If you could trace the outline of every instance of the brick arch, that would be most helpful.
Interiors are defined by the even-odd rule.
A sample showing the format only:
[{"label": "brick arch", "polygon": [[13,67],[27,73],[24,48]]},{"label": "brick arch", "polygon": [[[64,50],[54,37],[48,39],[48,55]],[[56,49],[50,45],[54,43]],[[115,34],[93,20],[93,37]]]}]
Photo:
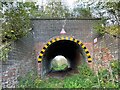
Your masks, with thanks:
[{"label": "brick arch", "polygon": [[43,55],[46,50],[52,43],[63,40],[67,40],[72,41],[76,43],[81,46],[85,53],[87,57],[87,61],[90,62],[92,62],[92,59],[90,54],[88,50],[84,44],[80,41],[79,40],[74,38],[75,37],[63,36],[59,36],[61,37],[56,37],[47,42],[47,44],[45,44],[40,53],[38,59],[38,63],[41,63]]}]

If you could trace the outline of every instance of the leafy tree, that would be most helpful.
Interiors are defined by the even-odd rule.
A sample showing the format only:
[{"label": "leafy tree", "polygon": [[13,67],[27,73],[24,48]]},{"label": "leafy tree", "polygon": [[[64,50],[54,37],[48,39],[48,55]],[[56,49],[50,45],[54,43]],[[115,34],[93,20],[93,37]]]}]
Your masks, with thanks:
[{"label": "leafy tree", "polygon": [[25,3],[18,2],[16,3],[5,3],[7,2],[3,3],[5,9],[6,6],[6,9],[4,15],[5,21],[2,25],[3,30],[2,31],[2,41],[3,43],[7,41],[8,42],[16,40],[26,35],[27,33],[28,31],[29,33],[30,27],[30,16],[32,16],[34,12],[33,12],[36,8],[34,4],[34,3],[27,2]]},{"label": "leafy tree", "polygon": [[77,17],[84,18],[92,18],[92,15],[89,8],[83,8],[77,7],[79,8],[76,8],[73,10]]},{"label": "leafy tree", "polygon": [[73,12],[73,16],[80,18],[92,18],[92,14],[91,9],[88,4],[89,4],[89,3],[81,1],[82,0],[77,0],[76,3],[76,7],[74,7]]},{"label": "leafy tree", "polygon": [[120,11],[119,13],[120,9],[120,1],[116,2],[98,2],[93,8],[97,10],[97,14],[99,14],[99,17],[106,17],[106,19],[111,21],[113,23],[111,24],[116,24],[120,25],[119,20],[120,22],[119,17],[120,19]]},{"label": "leafy tree", "polygon": [[[119,13],[120,9],[120,1],[116,2],[99,2],[95,5],[92,6],[92,9],[97,12],[96,13],[95,15],[97,15],[99,17],[104,19],[104,23],[102,23],[96,26],[97,27],[101,27],[99,29],[99,33],[104,33],[105,34],[106,33],[112,35],[113,37],[117,37],[120,38],[119,35],[120,35],[119,30],[120,32],[120,21],[119,23],[120,19],[120,11]],[[99,26],[103,25],[102,26],[102,27]]]},{"label": "leafy tree", "polygon": [[60,18],[69,17],[70,15],[70,13],[67,7],[68,6],[66,6],[63,4],[62,4],[61,0],[56,0],[58,1],[52,0],[50,0],[46,6],[45,6],[43,11],[40,11],[39,16],[42,18]]},{"label": "leafy tree", "polygon": [[39,12],[38,11],[38,5],[34,5],[37,3],[31,2],[27,2],[23,3],[20,3],[23,5],[23,9],[25,9],[29,15],[31,17],[29,18],[33,18],[36,17]]}]

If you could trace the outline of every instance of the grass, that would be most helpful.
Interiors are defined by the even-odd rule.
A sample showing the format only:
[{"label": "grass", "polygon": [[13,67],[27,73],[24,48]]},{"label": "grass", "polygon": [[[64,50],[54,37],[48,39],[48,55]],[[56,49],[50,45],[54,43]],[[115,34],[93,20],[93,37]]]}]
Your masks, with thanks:
[{"label": "grass", "polygon": [[[33,72],[28,74],[28,76],[27,74],[25,78],[23,78],[19,79],[19,82],[18,87],[21,88],[116,88],[120,87],[118,85],[118,80],[113,77],[113,80],[114,78],[116,82],[112,82],[112,81],[109,76],[109,71],[106,69],[99,71],[98,76],[98,77],[97,77],[91,69],[85,64],[82,65],[78,67],[80,71],[80,73],[79,74],[75,74],[71,76],[68,76],[63,79],[50,78],[41,80],[40,77],[39,78],[36,74],[36,78]],[[114,65],[113,71],[115,70],[116,72],[116,68],[115,67],[117,67],[116,64],[116,62],[111,62],[115,64]],[[112,76],[114,76],[118,75],[115,73],[113,74],[116,74]],[[98,78],[99,78],[100,81],[98,83]],[[112,63],[111,65],[113,65]],[[32,77],[33,75],[33,79]]]},{"label": "grass", "polygon": [[56,70],[63,70],[67,67],[69,66],[65,64],[64,64],[60,66],[55,66],[51,69]]}]

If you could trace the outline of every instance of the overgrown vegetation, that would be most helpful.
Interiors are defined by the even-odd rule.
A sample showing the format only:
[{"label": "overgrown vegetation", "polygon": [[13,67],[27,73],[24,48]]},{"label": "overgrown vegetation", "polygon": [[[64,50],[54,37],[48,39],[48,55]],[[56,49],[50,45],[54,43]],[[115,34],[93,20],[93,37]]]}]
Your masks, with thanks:
[{"label": "overgrown vegetation", "polygon": [[3,27],[2,34],[2,41],[3,43],[8,42],[14,41],[18,39],[19,39],[27,34],[30,30],[30,15],[31,9],[28,9],[33,6],[28,4],[30,3],[17,3],[15,7],[14,3],[3,3],[4,7],[5,9],[5,7],[7,8],[4,13],[5,22],[2,23],[2,29]]},{"label": "overgrown vegetation", "polygon": [[61,2],[61,0],[58,1],[54,0],[50,0],[46,7],[42,7],[42,8],[41,12],[40,10],[38,16],[36,17],[45,18],[61,18],[70,17],[70,12],[67,6]]},{"label": "overgrown vegetation", "polygon": [[119,35],[120,37],[120,21],[119,23],[120,19],[119,13],[120,9],[120,1],[116,2],[98,2],[96,5],[92,6],[94,4],[89,5],[93,7],[91,9],[95,10],[97,13],[95,13],[99,16],[96,16],[102,19],[101,22],[97,23],[97,25],[95,25],[95,31],[100,35],[104,35],[105,33],[109,34],[114,37],[120,38]]},{"label": "overgrown vegetation", "polygon": [[[2,11],[1,17],[5,19],[2,22],[1,28],[2,27],[0,31],[1,32],[0,37],[0,39],[2,43],[1,43],[4,48],[1,48],[0,53],[0,58],[1,58],[0,60],[5,61],[7,61],[8,57],[8,54],[10,50],[10,47],[8,46],[4,46],[7,45],[9,43],[10,43],[23,37],[31,30],[30,23],[30,16],[31,18],[36,8],[35,4],[31,2],[32,3],[28,2],[24,3],[20,2],[14,3],[16,2],[0,2],[0,5],[2,5],[2,7],[0,7],[0,14]],[[3,10],[4,8],[4,12]]]},{"label": "overgrown vegetation", "polygon": [[[94,27],[96,32],[102,36],[106,33],[110,34],[111,36],[118,37],[119,39],[120,31],[120,18],[119,14],[120,8],[120,1],[116,2],[108,2],[106,3],[102,2],[98,2],[96,6],[92,1],[90,4],[88,2],[88,6],[83,6],[86,4],[78,5],[79,6],[75,8],[74,8],[73,12],[70,11],[67,6],[61,3],[61,0],[57,0],[60,2],[55,2],[55,0],[51,0],[47,5],[46,7],[41,6],[41,8],[39,8],[33,3],[27,2],[23,3],[19,2],[14,3],[12,2],[4,2],[0,3],[0,18],[4,18],[4,22],[3,22],[1,31],[0,32],[2,36],[2,43],[5,44],[19,39],[23,37],[31,30],[30,25],[30,19],[31,17],[50,18],[65,18],[69,17],[86,18],[94,18],[92,17],[102,18],[102,20]],[[48,78],[50,79],[41,80],[41,79],[36,73],[32,72],[28,73],[24,78],[19,78],[19,82],[18,87],[21,88],[118,88],[120,83],[118,81],[118,74],[120,71],[120,67],[118,67],[118,62],[119,61],[115,60],[110,63],[110,67],[112,67],[112,70],[106,69],[105,68],[98,71],[98,76],[94,74],[94,73],[88,66],[84,64],[79,67],[79,74],[74,74],[76,75],[65,77],[64,79]],[[0,60],[5,61],[7,60],[9,51],[10,51],[10,47],[8,46],[3,47],[5,48],[0,49]],[[53,68],[56,70],[60,70],[65,68],[66,67],[64,64],[63,66]],[[3,6],[6,8],[4,12],[1,13]],[[93,9],[98,13],[92,13],[92,9]],[[78,4],[82,1],[78,0]],[[95,15],[93,17],[93,14],[97,14]]]},{"label": "overgrown vegetation", "polygon": [[114,37],[120,38],[119,35],[120,37],[120,26],[119,25],[115,25],[105,26],[107,24],[103,24],[108,20],[104,20],[104,23],[103,20],[102,20],[100,21],[96,23],[95,23],[93,27],[94,27],[94,32],[98,34],[99,36],[103,36],[105,33],[110,35]]},{"label": "overgrown vegetation", "polygon": [[118,68],[118,63],[116,61],[112,61],[114,62],[111,62],[112,67],[113,66],[112,70],[113,68],[113,72],[114,76],[113,79],[116,81],[112,82],[112,80],[105,76],[109,76],[110,73],[109,72],[107,69],[101,70],[99,72],[98,78],[94,73],[87,65],[88,64],[82,64],[82,65],[78,67],[80,72],[79,74],[75,74],[72,76],[68,76],[63,79],[59,79],[53,78],[45,79],[41,80],[37,75],[35,76],[33,72],[31,73],[30,73],[23,78],[19,79],[19,82],[18,87],[21,88],[118,88],[118,78],[116,78],[117,73],[114,73],[114,70],[117,70]]},{"label": "overgrown vegetation", "polygon": [[7,61],[8,57],[8,53],[10,52],[11,48],[10,44],[6,44],[8,45],[3,45],[2,49],[1,47],[0,50],[0,60],[4,61],[3,62]]},{"label": "overgrown vegetation", "polygon": [[98,34],[98,36],[103,36],[105,33],[105,26],[104,28],[105,19],[103,19],[101,20],[96,22],[93,27],[94,29],[94,33]]}]

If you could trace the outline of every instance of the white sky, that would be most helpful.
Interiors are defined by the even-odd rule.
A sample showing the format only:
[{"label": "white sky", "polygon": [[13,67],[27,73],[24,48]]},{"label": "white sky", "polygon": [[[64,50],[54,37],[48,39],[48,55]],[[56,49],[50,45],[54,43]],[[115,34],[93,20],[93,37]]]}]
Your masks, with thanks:
[{"label": "white sky", "polygon": [[65,0],[68,4],[69,6],[73,6],[74,4],[77,0]]}]

